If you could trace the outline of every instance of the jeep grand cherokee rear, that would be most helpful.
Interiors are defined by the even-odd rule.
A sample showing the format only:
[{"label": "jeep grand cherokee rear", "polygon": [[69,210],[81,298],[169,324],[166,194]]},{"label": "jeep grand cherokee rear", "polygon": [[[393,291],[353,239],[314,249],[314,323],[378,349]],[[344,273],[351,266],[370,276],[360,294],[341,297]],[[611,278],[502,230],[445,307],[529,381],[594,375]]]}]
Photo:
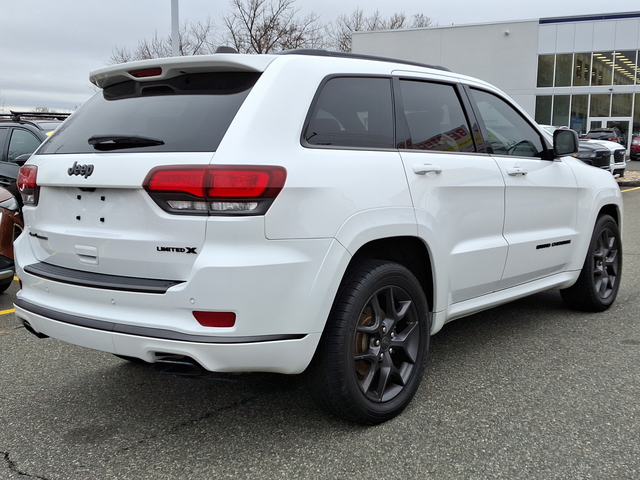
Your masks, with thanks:
[{"label": "jeep grand cherokee rear", "polygon": [[331,412],[361,423],[380,423],[402,412],[416,391],[426,364],[429,337],[449,321],[544,289],[560,287],[568,305],[597,312],[608,308],[616,298],[621,274],[620,226],[622,205],[619,189],[610,175],[569,156],[578,150],[576,132],[558,128],[550,145],[533,121],[500,91],[485,83],[440,69],[395,61],[317,52],[294,52],[283,55],[221,55],[153,60],[103,68],[90,77],[103,90],[80,108],[20,172],[26,232],[15,245],[22,290],[16,295],[16,314],[30,331],[134,360],[191,362],[212,371],[306,373],[314,397]]}]

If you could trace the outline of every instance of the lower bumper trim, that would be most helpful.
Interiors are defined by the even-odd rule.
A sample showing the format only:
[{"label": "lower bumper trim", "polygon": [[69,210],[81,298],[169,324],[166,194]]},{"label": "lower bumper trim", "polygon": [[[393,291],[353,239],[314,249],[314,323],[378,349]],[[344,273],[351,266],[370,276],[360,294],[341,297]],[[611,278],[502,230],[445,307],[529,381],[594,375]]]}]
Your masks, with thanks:
[{"label": "lower bumper trim", "polygon": [[107,321],[91,319],[49,309],[18,298],[15,302],[15,306],[28,312],[63,323],[101,331],[136,336],[175,341],[211,344],[236,344],[257,343],[290,340],[298,340],[304,338],[306,334],[284,334],[230,337],[187,334],[170,330],[121,324]]}]

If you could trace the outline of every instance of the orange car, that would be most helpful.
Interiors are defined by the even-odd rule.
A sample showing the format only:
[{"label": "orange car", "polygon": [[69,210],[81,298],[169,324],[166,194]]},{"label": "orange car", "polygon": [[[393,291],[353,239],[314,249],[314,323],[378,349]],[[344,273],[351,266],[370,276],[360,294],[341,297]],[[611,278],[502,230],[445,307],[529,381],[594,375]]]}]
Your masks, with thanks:
[{"label": "orange car", "polygon": [[0,293],[4,292],[11,284],[15,275],[15,271],[13,249],[13,241],[22,232],[23,226],[23,222],[21,212],[17,201],[13,194],[6,189],[0,187]]}]

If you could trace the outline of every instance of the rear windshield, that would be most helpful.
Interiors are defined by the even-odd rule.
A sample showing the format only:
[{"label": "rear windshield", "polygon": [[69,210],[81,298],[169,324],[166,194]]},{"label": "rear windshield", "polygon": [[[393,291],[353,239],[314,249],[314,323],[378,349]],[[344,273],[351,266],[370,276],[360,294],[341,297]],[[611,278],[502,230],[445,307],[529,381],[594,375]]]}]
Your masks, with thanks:
[{"label": "rear windshield", "polygon": [[244,100],[261,74],[250,72],[216,72],[183,75],[169,79],[149,82],[128,81],[110,86],[94,96],[58,128],[38,153],[43,154],[93,153],[106,150],[89,139],[98,137],[117,138],[135,137],[153,139],[153,142],[118,142],[106,151],[120,152],[126,149],[149,152],[204,152],[215,151]]}]

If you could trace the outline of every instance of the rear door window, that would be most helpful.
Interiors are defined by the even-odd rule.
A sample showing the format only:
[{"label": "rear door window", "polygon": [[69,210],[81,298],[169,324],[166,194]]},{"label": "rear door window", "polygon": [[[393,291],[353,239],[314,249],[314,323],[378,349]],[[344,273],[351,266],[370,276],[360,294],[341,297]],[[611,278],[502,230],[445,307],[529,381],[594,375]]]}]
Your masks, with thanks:
[{"label": "rear door window", "polygon": [[391,78],[355,77],[336,77],[330,79],[323,84],[315,101],[303,134],[303,144],[308,146],[345,147],[376,149],[394,148],[394,131]]},{"label": "rear door window", "polygon": [[405,119],[410,139],[405,144],[405,148],[446,152],[474,152],[475,148],[468,122],[466,118],[459,98],[453,85],[411,80],[400,80],[400,86]]},{"label": "rear door window", "polygon": [[41,142],[35,135],[28,131],[18,128],[13,129],[9,143],[8,156],[7,161],[11,163],[15,163],[16,158],[24,154],[28,154],[32,153],[37,149]]},{"label": "rear door window", "polygon": [[[240,107],[261,74],[250,72],[213,72],[183,75],[168,79],[146,82],[128,81],[107,87],[93,97],[58,128],[47,143],[40,149],[39,154],[69,153],[94,153],[98,151],[121,151],[118,145],[103,144],[90,143],[91,137],[120,138],[120,146],[138,151],[169,152],[208,152],[215,151]],[[135,139],[125,142],[126,137]],[[143,141],[150,138],[155,141]]]}]

